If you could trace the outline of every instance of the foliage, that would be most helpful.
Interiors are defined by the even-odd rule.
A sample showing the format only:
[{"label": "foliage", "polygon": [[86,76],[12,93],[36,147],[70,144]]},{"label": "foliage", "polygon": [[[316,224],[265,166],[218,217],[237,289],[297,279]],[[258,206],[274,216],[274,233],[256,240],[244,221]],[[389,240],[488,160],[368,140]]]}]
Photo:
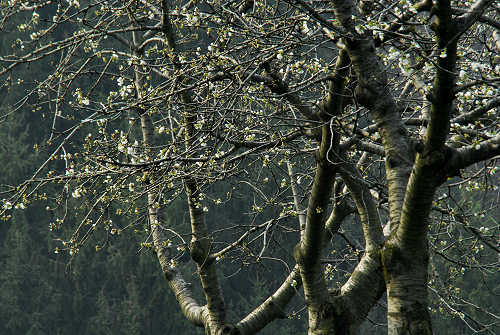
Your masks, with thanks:
[{"label": "foliage", "polygon": [[[358,328],[387,291],[387,321],[390,334],[431,333],[428,310],[461,319],[472,331],[497,332],[499,308],[482,295],[475,304],[471,282],[483,277],[485,285],[498,295],[498,287],[491,287],[498,277],[498,155],[500,151],[498,112],[499,53],[498,8],[492,1],[357,2],[251,1],[168,1],[164,0],[39,2],[1,1],[1,29],[12,38],[2,37],[1,74],[7,88],[23,94],[1,117],[22,115],[32,109],[45,131],[34,147],[43,160],[23,182],[10,176],[3,190],[2,219],[15,220],[13,214],[40,200],[51,218],[50,229],[61,234],[55,252],[72,258],[85,248],[114,255],[113,242],[130,233],[140,240],[141,249],[153,251],[186,319],[212,333],[254,334],[275,319],[300,315],[290,302],[297,293],[307,312],[309,334],[350,333]],[[121,289],[128,298],[117,303],[101,292],[92,324],[96,333],[121,323],[130,334],[139,334],[146,315],[141,307],[140,281],[132,279]],[[227,300],[231,278],[239,279],[240,274],[251,278],[241,284],[256,294],[247,306]],[[262,304],[265,293],[256,289],[261,271],[274,274],[263,282],[278,289]],[[193,288],[183,279],[197,274],[202,288]],[[26,70],[39,63],[45,68],[29,77]],[[246,307],[242,313],[228,313],[230,305]],[[85,287],[73,298],[84,300]],[[18,152],[29,156],[26,147]]]}]

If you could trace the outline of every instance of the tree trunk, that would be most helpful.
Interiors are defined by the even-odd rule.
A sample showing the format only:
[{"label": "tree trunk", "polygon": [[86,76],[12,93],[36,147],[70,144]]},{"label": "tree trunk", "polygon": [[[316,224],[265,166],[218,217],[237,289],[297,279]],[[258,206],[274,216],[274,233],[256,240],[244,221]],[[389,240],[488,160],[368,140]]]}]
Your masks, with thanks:
[{"label": "tree trunk", "polygon": [[382,261],[387,290],[387,306],[388,335],[419,334],[432,334],[432,330],[430,318],[428,311],[428,296],[427,292],[428,270],[428,253],[426,248],[416,251],[414,250],[410,252],[401,249],[397,244],[391,243],[387,243],[384,248],[382,254]]}]

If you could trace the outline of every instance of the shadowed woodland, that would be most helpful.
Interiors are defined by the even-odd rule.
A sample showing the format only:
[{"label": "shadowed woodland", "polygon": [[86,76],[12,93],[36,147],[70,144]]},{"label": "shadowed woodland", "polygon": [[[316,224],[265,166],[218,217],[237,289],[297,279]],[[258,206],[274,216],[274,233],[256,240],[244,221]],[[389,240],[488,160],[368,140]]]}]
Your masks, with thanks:
[{"label": "shadowed woodland", "polygon": [[238,1],[96,0],[38,1],[0,0],[0,161],[4,163],[0,181],[0,334],[7,334],[336,334],[498,334],[500,330],[499,240],[500,126],[500,8],[495,1],[360,1],[246,0]]}]

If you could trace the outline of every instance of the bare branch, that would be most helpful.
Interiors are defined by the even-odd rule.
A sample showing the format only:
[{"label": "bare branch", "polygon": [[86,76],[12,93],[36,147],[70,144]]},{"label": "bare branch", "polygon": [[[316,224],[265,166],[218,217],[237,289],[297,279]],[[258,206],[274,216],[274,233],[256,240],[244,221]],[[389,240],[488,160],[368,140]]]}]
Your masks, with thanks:
[{"label": "bare branch", "polygon": [[466,124],[474,121],[484,116],[491,110],[500,106],[500,97],[497,97],[485,103],[486,105],[477,108],[469,112],[461,114],[451,120],[451,123]]},{"label": "bare branch", "polygon": [[286,317],[285,309],[287,305],[295,295],[297,289],[301,284],[301,279],[299,267],[296,265],[280,287],[260,305],[235,325],[242,335],[249,335],[257,333],[273,320]]},{"label": "bare branch", "polygon": [[495,158],[500,155],[500,134],[488,140],[481,142],[477,144],[464,147],[457,149],[452,149],[454,150],[449,161],[447,165],[449,171],[455,172],[461,169],[463,169],[473,164],[483,161]]},{"label": "bare branch", "polygon": [[464,33],[476,22],[481,19],[482,15],[487,8],[495,2],[495,0],[477,0],[470,8],[467,12],[459,16],[455,20],[457,26],[458,34],[454,37],[457,38]]}]

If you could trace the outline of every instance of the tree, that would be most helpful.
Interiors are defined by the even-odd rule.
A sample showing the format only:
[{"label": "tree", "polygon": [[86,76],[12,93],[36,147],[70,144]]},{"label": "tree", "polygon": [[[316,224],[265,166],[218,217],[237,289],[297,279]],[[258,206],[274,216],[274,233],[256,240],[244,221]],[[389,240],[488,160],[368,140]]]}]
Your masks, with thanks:
[{"label": "tree", "polygon": [[[306,2],[301,0],[176,2],[163,0],[38,2],[2,1],[2,32],[20,31],[22,37],[12,37],[12,52],[0,58],[5,83],[27,93],[10,113],[31,109],[50,120],[46,140],[35,148],[47,154],[47,161],[25,182],[4,190],[2,217],[8,220],[14,207],[21,208],[36,200],[48,200],[47,210],[60,217],[51,225],[55,229],[74,218],[80,219],[72,236],[57,249],[75,255],[97,228],[105,230],[109,236],[135,229],[144,232],[143,247],[152,249],[185,317],[193,324],[205,328],[207,334],[255,334],[275,319],[284,317],[286,307],[302,285],[310,334],[353,334],[385,292],[387,299],[387,326],[389,334],[432,334],[427,287],[439,281],[437,264],[429,269],[430,251],[457,266],[485,270],[498,268],[498,211],[493,200],[498,191],[497,159],[500,152],[498,113],[499,52],[498,10],[493,1],[481,0],[472,3],[425,0],[419,3],[356,1]],[[229,320],[220,282],[220,268],[266,266],[278,260],[289,269],[280,287],[239,321]],[[454,291],[437,285],[430,286],[449,308],[474,329],[494,333],[498,326],[455,307]],[[473,221],[458,188],[476,184],[485,192],[478,215],[490,216],[490,220]],[[239,222],[206,222],[207,213],[240,197],[248,203],[241,206]],[[205,301],[202,305],[183,276],[186,248],[195,264]],[[173,229],[167,208],[178,201],[186,201],[189,214],[188,227]],[[352,263],[341,270],[338,258],[324,258],[335,236],[343,237],[351,250],[343,256]],[[16,72],[41,61],[53,70],[48,76],[34,73],[32,78],[16,78]],[[453,256],[470,241],[483,247],[481,257],[457,261]],[[344,233],[346,221],[362,229],[362,236]],[[337,285],[329,281],[343,270],[349,273],[347,281]],[[61,184],[60,193],[44,194],[43,188],[50,183]],[[478,306],[477,312],[497,318],[486,306]],[[298,241],[292,253],[281,251],[291,241]],[[450,248],[438,243],[451,240]],[[442,186],[446,193],[436,198]]]}]

